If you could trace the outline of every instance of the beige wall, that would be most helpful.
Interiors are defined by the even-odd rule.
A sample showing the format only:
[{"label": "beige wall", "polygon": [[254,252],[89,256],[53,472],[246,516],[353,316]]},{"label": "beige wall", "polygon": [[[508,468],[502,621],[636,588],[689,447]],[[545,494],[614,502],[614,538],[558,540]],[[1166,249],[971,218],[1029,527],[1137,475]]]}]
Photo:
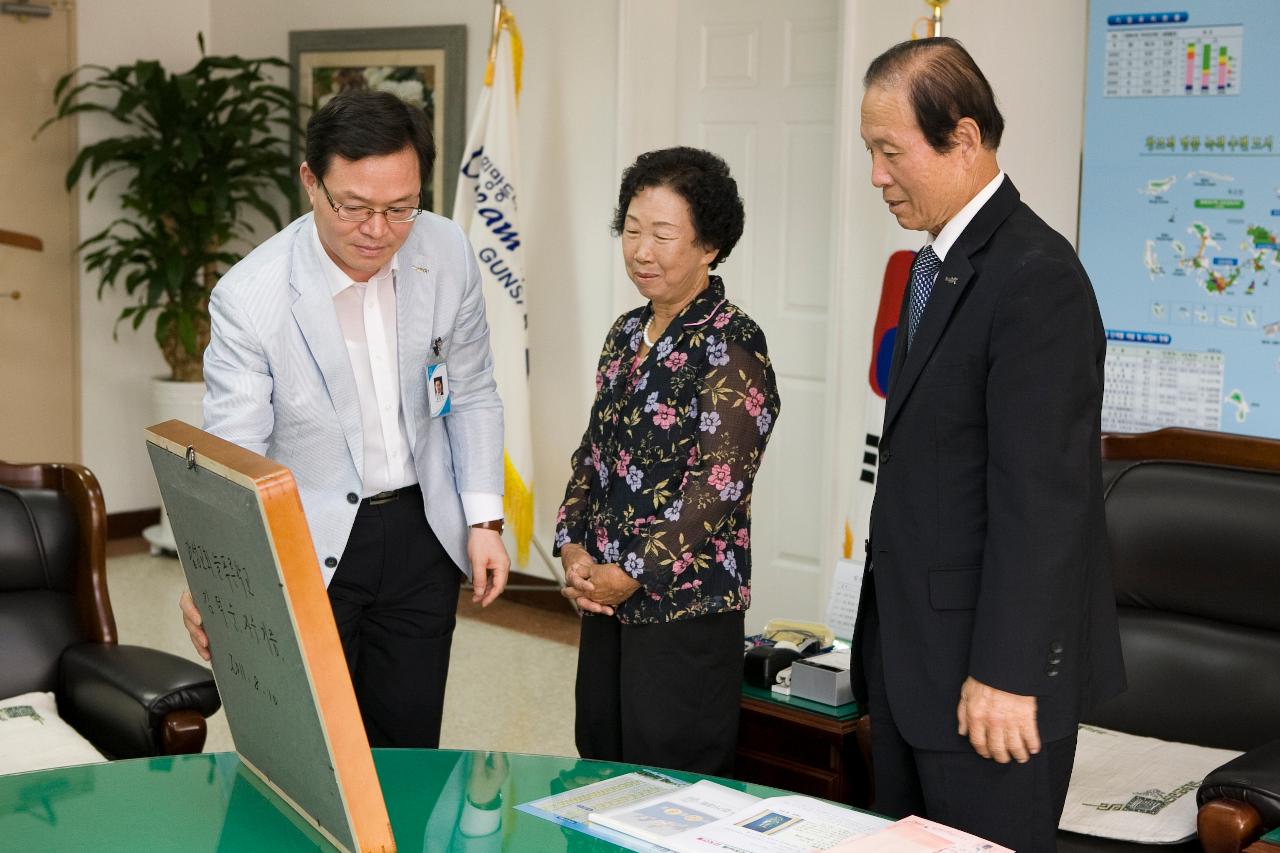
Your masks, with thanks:
[{"label": "beige wall", "polygon": [[[113,326],[121,308],[132,302],[122,291],[105,291],[103,300],[97,300],[98,276],[80,272],[81,459],[99,476],[109,513],[158,506],[160,502],[140,431],[151,422],[150,379],[169,373],[153,337],[153,323],[135,333],[127,322],[120,327],[118,341],[112,338]],[[209,33],[209,0],[89,0],[77,4],[78,62],[114,66],[145,58],[156,58],[170,69],[187,69],[198,60],[197,32]],[[108,183],[92,202],[86,201],[86,183],[79,187],[80,239],[98,233],[120,214],[118,196],[123,180]],[[103,115],[89,114],[79,118],[79,142],[86,145],[109,135],[118,127]]]},{"label": "beige wall", "polygon": [[1079,180],[1083,127],[1086,26],[1085,3],[1028,3],[1024,0],[982,0],[978,3],[960,1],[949,5],[946,33],[963,41],[991,82],[1007,124],[998,158],[1028,204],[1053,227],[1075,244],[1079,196]]}]

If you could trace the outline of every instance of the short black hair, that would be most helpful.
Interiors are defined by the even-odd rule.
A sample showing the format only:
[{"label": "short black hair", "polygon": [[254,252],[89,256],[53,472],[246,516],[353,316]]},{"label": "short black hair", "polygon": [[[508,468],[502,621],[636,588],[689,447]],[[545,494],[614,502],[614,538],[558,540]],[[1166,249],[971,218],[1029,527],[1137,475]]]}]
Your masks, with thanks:
[{"label": "short black hair", "polygon": [[430,124],[424,109],[409,104],[392,93],[365,89],[350,89],[337,94],[311,116],[306,128],[306,161],[311,171],[322,181],[335,155],[353,161],[368,157],[394,154],[408,147],[414,150],[418,159],[424,200],[427,196],[425,188],[429,185],[436,156],[436,148]]},{"label": "short black hair", "polygon": [[983,146],[993,152],[998,148],[1004,128],[1004,120],[997,106],[992,88],[972,57],[958,40],[947,37],[902,41],[872,61],[863,79],[864,89],[874,85],[891,86],[906,82],[915,119],[925,138],[935,151],[945,154],[955,146],[954,132],[961,118],[969,117],[978,125]]},{"label": "short black hair", "polygon": [[675,147],[642,153],[623,173],[612,228],[615,237],[622,233],[629,204],[636,194],[645,189],[659,186],[668,188],[680,195],[689,206],[696,238],[702,246],[717,249],[717,256],[709,263],[712,270],[726,259],[742,234],[745,217],[744,206],[736,184],[725,161],[709,151],[690,147]]}]

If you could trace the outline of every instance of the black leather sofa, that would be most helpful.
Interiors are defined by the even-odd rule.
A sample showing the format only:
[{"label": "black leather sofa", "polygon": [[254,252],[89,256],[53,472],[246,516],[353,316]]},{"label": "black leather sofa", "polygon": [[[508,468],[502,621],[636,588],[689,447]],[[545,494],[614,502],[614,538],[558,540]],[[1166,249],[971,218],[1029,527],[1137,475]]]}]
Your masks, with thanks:
[{"label": "black leather sofa", "polygon": [[[152,649],[118,644],[117,630],[107,591],[105,564],[106,514],[99,484],[89,469],[69,464],[12,465],[0,462],[0,699],[35,691],[54,692],[60,715],[110,759],[199,752],[206,738],[206,718],[221,706],[211,671],[184,659]],[[178,619],[176,607],[161,616]]]},{"label": "black leather sofa", "polygon": [[[1180,845],[1160,845],[1161,850],[1239,851],[1262,832],[1280,826],[1280,442],[1181,429],[1168,429],[1146,434],[1103,436],[1106,515],[1129,688],[1125,693],[1094,711],[1085,722],[1140,735],[1248,752],[1206,778],[1199,791],[1199,839]],[[1144,847],[1060,832],[1059,851],[1120,851]]]}]

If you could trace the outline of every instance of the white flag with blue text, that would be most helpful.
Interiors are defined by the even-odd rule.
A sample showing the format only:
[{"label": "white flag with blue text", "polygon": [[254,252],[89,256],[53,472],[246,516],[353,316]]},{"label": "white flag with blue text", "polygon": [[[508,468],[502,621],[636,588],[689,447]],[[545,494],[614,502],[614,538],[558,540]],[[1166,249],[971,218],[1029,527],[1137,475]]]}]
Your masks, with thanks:
[{"label": "white flag with blue text", "polygon": [[503,9],[494,61],[487,70],[485,84],[463,156],[452,216],[469,236],[481,269],[497,386],[504,405],[505,433],[505,515],[517,547],[517,561],[523,565],[527,560],[533,522],[533,463],[529,389],[525,268],[518,214],[520,183],[517,106],[522,47],[513,15]]}]

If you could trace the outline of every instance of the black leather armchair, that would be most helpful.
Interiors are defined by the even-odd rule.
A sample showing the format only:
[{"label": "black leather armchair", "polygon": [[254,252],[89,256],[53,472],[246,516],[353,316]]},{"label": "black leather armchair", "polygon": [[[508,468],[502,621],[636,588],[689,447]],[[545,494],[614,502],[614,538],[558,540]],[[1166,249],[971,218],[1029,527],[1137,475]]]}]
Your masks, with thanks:
[{"label": "black leather armchair", "polygon": [[106,516],[100,486],[88,468],[70,464],[13,465],[0,462],[0,698],[36,691],[55,692],[60,715],[110,759],[199,752],[206,738],[206,719],[221,705],[210,670],[173,655],[148,648],[119,645],[105,575]]},{"label": "black leather armchair", "polygon": [[[1085,722],[1139,735],[1247,752],[1206,778],[1199,791],[1199,839],[1160,850],[1239,851],[1263,831],[1280,825],[1280,442],[1181,429],[1168,429],[1146,434],[1103,436],[1103,460],[1106,515],[1129,688],[1125,693],[1097,709]],[[1060,832],[1059,851],[1120,851],[1144,847]]]}]

